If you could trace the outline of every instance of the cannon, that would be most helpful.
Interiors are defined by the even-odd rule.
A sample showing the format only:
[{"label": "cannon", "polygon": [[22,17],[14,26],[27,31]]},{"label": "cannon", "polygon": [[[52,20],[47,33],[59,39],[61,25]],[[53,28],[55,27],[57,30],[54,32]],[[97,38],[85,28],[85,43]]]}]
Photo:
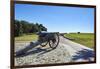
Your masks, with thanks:
[{"label": "cannon", "polygon": [[40,35],[38,36],[38,40],[34,42],[34,41],[29,43],[31,44],[29,45],[23,49],[22,49],[18,51],[17,51],[15,56],[19,56],[24,54],[31,49],[37,46],[37,45],[41,45],[43,47],[47,45],[48,43],[49,45],[52,49],[54,49],[58,46],[59,42],[59,32],[40,32],[36,34]]},{"label": "cannon", "polygon": [[59,42],[59,32],[39,32],[38,35],[39,35],[38,38],[38,42],[40,42],[40,45],[43,47],[47,45],[48,43],[50,47],[54,49],[58,46]]}]

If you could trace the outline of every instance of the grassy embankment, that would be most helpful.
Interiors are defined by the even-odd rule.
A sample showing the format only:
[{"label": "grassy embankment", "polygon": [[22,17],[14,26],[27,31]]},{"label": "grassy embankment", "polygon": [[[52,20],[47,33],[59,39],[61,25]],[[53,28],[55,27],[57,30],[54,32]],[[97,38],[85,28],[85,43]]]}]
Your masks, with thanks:
[{"label": "grassy embankment", "polygon": [[66,34],[63,36],[74,39],[71,41],[73,41],[86,46],[92,48],[94,48],[94,34],[92,33],[79,33],[81,34],[73,33],[69,33],[71,34]]},{"label": "grassy embankment", "polygon": [[38,35],[34,34],[24,34],[24,35],[17,37],[15,37],[15,42],[27,42],[34,41],[38,39]]}]

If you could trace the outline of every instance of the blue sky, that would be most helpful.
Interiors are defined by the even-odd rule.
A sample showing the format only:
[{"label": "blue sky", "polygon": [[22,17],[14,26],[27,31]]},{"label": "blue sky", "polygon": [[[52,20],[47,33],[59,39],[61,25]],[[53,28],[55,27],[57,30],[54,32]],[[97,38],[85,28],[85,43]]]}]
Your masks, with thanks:
[{"label": "blue sky", "polygon": [[23,20],[33,23],[37,23],[35,22],[42,24],[46,27],[47,27],[48,31],[51,32],[86,32],[91,33],[89,32],[94,32],[94,8],[85,8],[73,7],[69,7],[53,6],[37,5],[21,4],[16,4],[15,7],[15,19],[19,20]]}]

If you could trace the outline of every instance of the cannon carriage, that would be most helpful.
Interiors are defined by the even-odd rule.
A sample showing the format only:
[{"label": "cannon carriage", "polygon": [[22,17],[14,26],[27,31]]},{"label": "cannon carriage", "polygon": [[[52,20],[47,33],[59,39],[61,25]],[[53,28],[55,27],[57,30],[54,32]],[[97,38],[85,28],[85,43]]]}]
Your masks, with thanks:
[{"label": "cannon carriage", "polygon": [[39,37],[38,38],[38,42],[40,42],[40,45],[43,47],[47,45],[48,43],[50,47],[54,49],[58,46],[59,42],[59,32],[40,32],[38,33]]}]

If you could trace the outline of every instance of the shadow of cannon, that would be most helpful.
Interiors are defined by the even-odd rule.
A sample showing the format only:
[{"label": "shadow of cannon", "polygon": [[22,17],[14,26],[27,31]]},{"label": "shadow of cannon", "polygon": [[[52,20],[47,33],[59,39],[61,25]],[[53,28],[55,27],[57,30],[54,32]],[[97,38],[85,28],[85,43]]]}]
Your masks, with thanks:
[{"label": "shadow of cannon", "polygon": [[[25,53],[27,52],[31,49],[37,47],[35,46],[41,45],[43,47],[47,45],[49,43],[50,48],[54,49],[58,46],[59,42],[59,32],[40,32],[36,34],[40,35],[39,36],[38,40],[35,42],[31,42],[30,45],[29,45],[25,48],[17,52],[16,51],[16,56],[22,55],[24,54],[28,55]],[[44,49],[37,48],[37,50],[33,51],[33,53],[37,53],[43,51],[48,51]]]},{"label": "shadow of cannon", "polygon": [[[43,54],[52,51],[53,49],[52,48],[45,48],[45,49],[42,49],[41,47],[37,47],[38,46],[41,45],[41,42],[38,42],[38,41],[37,42],[30,42],[30,44],[23,49],[22,49],[16,52],[15,52],[15,57],[22,57],[33,54],[40,53],[41,52],[41,54]],[[37,47],[37,48],[36,47]],[[31,50],[31,51],[30,51]]]}]

